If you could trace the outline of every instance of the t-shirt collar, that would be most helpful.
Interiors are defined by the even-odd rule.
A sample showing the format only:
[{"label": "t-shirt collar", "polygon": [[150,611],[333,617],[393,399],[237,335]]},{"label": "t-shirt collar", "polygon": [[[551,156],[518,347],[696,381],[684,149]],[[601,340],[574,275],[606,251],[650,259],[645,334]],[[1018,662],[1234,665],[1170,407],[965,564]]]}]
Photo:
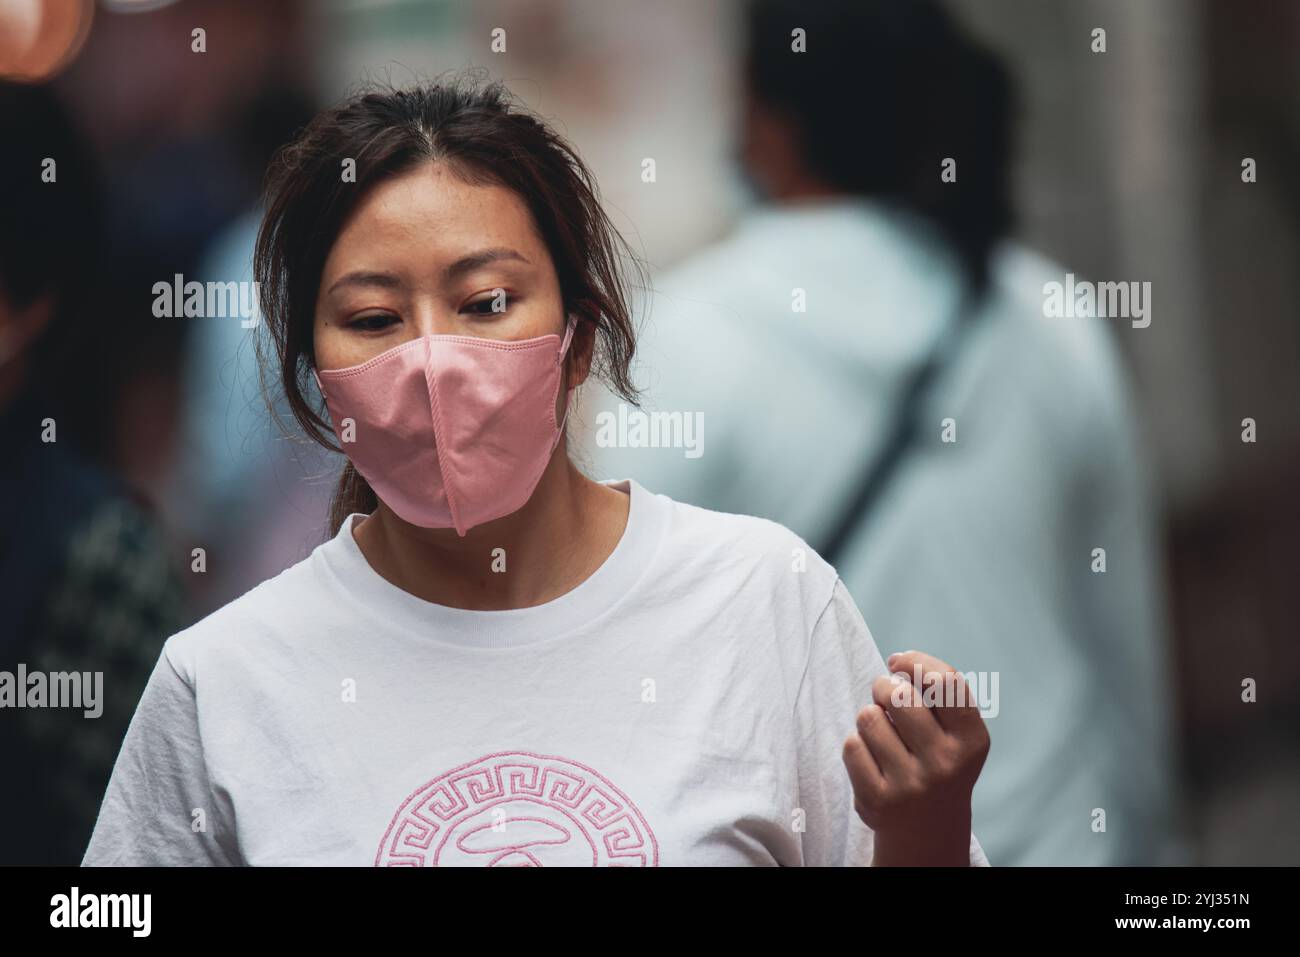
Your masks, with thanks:
[{"label": "t-shirt collar", "polygon": [[387,581],[370,566],[352,535],[352,525],[363,513],[349,515],[334,538],[320,546],[313,555],[334,589],[340,589],[362,606],[362,613],[427,640],[471,649],[490,650],[550,643],[598,621],[631,596],[639,580],[647,574],[666,522],[666,500],[646,490],[632,479],[603,482],[630,495],[627,525],[616,547],[592,575],[566,594],[543,604],[527,608],[485,611],[454,608],[426,601]]}]

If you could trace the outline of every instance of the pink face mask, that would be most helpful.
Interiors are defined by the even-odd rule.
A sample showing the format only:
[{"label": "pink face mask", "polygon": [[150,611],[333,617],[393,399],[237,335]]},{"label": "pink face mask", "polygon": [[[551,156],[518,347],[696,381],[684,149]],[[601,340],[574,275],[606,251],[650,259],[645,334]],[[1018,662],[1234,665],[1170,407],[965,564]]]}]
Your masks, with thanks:
[{"label": "pink face mask", "polygon": [[471,528],[519,510],[531,496],[562,435],[563,422],[556,424],[555,409],[565,356],[576,327],[576,318],[570,318],[563,338],[552,334],[516,342],[457,335],[430,335],[411,340],[355,367],[318,371],[316,375],[342,449],[379,498],[403,520],[425,528],[455,528],[462,537]]}]

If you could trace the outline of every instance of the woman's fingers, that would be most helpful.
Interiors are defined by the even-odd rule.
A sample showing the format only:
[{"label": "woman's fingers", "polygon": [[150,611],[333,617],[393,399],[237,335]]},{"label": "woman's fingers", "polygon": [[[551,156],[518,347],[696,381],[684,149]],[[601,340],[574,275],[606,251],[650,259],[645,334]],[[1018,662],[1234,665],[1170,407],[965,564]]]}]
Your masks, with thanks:
[{"label": "woman's fingers", "polygon": [[904,778],[913,766],[914,759],[899,735],[895,726],[885,711],[878,705],[872,704],[859,711],[856,727],[881,773],[885,781]]},{"label": "woman's fingers", "polygon": [[888,666],[891,672],[904,673],[910,678],[915,688],[920,691],[929,711],[943,730],[958,737],[979,736],[986,733],[975,696],[964,677],[949,665],[935,657],[919,651],[908,651],[889,656]]},{"label": "woman's fingers", "polygon": [[[843,756],[853,787],[857,814],[877,834],[876,862],[967,861],[971,794],[989,749],[989,735],[964,678],[945,663],[925,653],[909,652],[891,656],[889,667],[896,674],[877,678],[872,685],[873,702],[858,713],[856,733],[845,742]],[[897,672],[912,674],[911,681]]]},{"label": "woman's fingers", "polygon": [[903,674],[894,675],[877,678],[872,687],[874,701],[890,715],[900,738],[908,750],[914,754],[921,754],[934,746],[945,732],[923,703],[921,694]]},{"label": "woman's fingers", "polygon": [[875,827],[874,808],[880,803],[885,785],[883,775],[861,734],[855,730],[846,740],[842,752],[842,758],[849,776],[854,794],[856,811],[869,826]]}]

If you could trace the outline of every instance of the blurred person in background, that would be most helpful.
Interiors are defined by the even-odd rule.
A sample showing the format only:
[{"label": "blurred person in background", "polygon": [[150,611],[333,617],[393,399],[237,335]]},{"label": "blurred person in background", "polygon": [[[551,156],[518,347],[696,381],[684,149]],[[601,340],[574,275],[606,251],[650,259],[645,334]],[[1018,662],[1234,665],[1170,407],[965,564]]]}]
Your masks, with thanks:
[{"label": "blurred person in background", "polygon": [[[0,82],[0,129],[19,131],[0,152],[0,377],[0,436],[5,454],[0,462],[0,669],[12,675],[55,672],[103,673],[97,699],[88,709],[20,707],[10,699],[0,711],[0,759],[7,772],[0,794],[0,863],[76,864],[87,840],[122,737],[163,642],[185,620],[181,586],[167,558],[166,545],[147,505],[121,480],[82,451],[95,445],[88,426],[105,400],[75,381],[94,327],[105,320],[94,290],[103,242],[101,185],[90,150],[47,88]],[[29,688],[13,684],[12,694],[26,696]]]},{"label": "blurred person in background", "polygon": [[[196,321],[184,358],[178,451],[167,484],[166,506],[172,526],[216,556],[194,597],[203,612],[219,607],[304,557],[323,538],[336,465],[327,453],[281,426],[292,418],[282,398],[269,410],[259,375],[257,340],[261,318],[255,308],[251,316],[209,316]],[[269,77],[265,88],[241,110],[234,158],[240,167],[265,171],[274,152],[310,121],[315,112],[307,96],[281,78]],[[204,282],[253,284],[253,249],[263,212],[254,193],[243,201],[244,212],[215,234],[198,261],[196,278]]]},{"label": "blurred person in background", "polygon": [[[302,3],[253,0],[189,0],[139,11],[101,10],[82,52],[55,84],[95,144],[106,176],[108,257],[98,323],[82,331],[81,365],[70,379],[101,397],[86,430],[96,454],[152,499],[179,557],[202,547],[205,562],[184,576],[191,613],[205,613],[293,561],[304,533],[284,526],[303,511],[292,497],[310,491],[275,455],[286,442],[271,442],[266,413],[252,371],[251,327],[219,305],[183,315],[158,316],[156,283],[247,281],[258,198],[269,155],[313,115],[313,103],[303,94],[315,41]],[[209,41],[202,55],[194,53],[190,32],[201,24]],[[325,503],[315,503],[312,541],[320,541]]]},{"label": "blurred person in background", "polygon": [[991,754],[974,794],[974,824],[994,865],[1173,863],[1170,710],[1161,587],[1134,410],[1106,320],[1045,318],[1042,287],[1064,271],[1005,240],[1014,222],[1009,177],[1014,89],[1000,62],[964,35],[938,2],[761,0],[746,6],[742,166],[744,176],[763,200],[730,236],[659,277],[638,353],[647,414],[671,414],[700,426],[676,447],[647,447],[654,433],[612,428],[638,414],[608,395],[597,404],[592,462],[603,476],[629,476],[666,495],[711,509],[764,516],[794,529],[833,564],[882,640],[919,643],[963,672],[989,673]]}]

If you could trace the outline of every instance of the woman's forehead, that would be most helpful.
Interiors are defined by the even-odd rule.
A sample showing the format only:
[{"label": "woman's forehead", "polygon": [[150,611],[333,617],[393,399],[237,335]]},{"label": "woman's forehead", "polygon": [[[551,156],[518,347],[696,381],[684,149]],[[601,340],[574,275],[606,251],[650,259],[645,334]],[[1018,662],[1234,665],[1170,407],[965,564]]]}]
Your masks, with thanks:
[{"label": "woman's forehead", "polygon": [[527,206],[514,191],[495,184],[469,184],[442,165],[429,164],[374,185],[349,216],[336,239],[326,264],[326,273],[361,254],[402,258],[417,257],[433,263],[451,263],[469,253],[486,248],[508,248],[517,250],[527,262],[537,264],[548,258]]}]

